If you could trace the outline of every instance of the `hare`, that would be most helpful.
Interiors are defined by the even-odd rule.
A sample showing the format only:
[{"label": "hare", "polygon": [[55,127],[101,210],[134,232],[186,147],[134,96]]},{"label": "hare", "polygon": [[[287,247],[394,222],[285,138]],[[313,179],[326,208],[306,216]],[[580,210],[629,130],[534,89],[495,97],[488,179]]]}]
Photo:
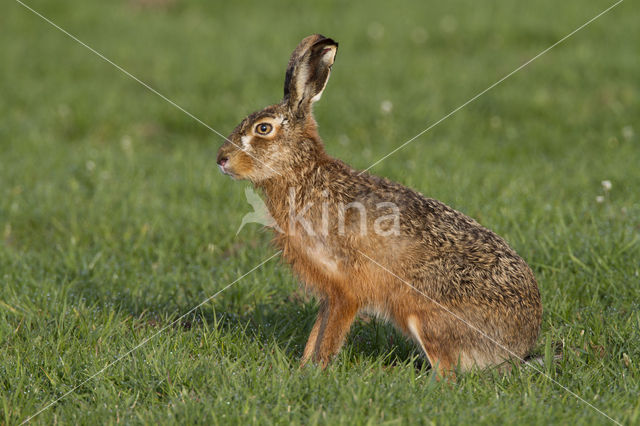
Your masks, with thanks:
[{"label": "hare", "polygon": [[389,321],[417,343],[439,375],[500,364],[510,358],[524,358],[536,342],[541,321],[542,309],[537,282],[526,262],[500,237],[474,220],[442,203],[392,181],[356,170],[326,153],[312,113],[312,104],[319,100],[328,81],[338,46],[334,40],[317,34],[303,39],[293,52],[287,67],[282,101],[250,115],[238,125],[218,151],[217,162],[221,171],[235,179],[246,179],[262,191],[269,212],[277,224],[274,241],[298,277],[319,300],[319,312],[302,355],[302,366],[310,360],[324,368],[339,351],[358,311],[366,311]]}]

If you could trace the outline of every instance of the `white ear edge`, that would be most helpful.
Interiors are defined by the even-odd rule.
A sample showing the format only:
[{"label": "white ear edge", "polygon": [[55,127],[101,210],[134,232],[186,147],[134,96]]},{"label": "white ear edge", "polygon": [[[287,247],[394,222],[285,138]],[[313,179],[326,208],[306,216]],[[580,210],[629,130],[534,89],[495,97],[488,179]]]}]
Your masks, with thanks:
[{"label": "white ear edge", "polygon": [[[337,50],[337,46],[328,46],[324,51],[321,59],[323,63],[327,64],[329,68],[333,65],[335,57]],[[323,86],[322,90],[311,99],[311,103],[314,103],[321,99],[322,94],[327,84],[331,74],[330,68],[327,77]]]},{"label": "white ear edge", "polygon": [[314,103],[321,99],[322,94],[328,82],[330,76],[330,72],[327,76],[327,78],[323,87],[321,91],[313,97],[311,98],[310,102],[313,103]]},{"label": "white ear edge", "polygon": [[326,86],[329,80],[331,74],[330,69],[327,75],[327,77],[323,86],[319,93],[315,95],[315,96],[311,98],[311,103],[314,103],[321,99],[321,97]]}]

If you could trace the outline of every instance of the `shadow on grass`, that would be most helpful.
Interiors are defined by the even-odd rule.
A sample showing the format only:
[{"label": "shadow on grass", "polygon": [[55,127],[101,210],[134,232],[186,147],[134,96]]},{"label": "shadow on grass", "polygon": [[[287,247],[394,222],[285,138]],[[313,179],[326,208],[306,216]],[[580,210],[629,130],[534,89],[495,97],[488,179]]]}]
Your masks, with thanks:
[{"label": "shadow on grass", "polygon": [[[250,311],[242,315],[230,314],[219,310],[214,314],[210,311],[206,320],[211,324],[216,324],[224,329],[231,329],[243,326],[251,339],[264,346],[272,341],[283,351],[293,364],[298,363],[317,314],[317,304],[313,301],[292,301],[290,297],[273,304],[259,304]],[[366,315],[359,315],[353,325],[342,349],[350,360],[363,359],[380,362],[385,368],[412,363],[419,370],[429,366],[428,362],[420,356],[415,345],[390,325]]]}]

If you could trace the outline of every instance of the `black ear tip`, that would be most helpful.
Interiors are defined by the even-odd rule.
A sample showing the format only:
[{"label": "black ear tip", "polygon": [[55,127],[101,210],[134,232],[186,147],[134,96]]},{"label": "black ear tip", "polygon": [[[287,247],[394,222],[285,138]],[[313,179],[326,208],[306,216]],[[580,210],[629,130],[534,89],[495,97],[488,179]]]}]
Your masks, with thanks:
[{"label": "black ear tip", "polygon": [[317,39],[314,44],[315,45],[331,45],[336,47],[337,49],[338,45],[338,42],[331,38],[323,36],[322,34],[314,34]]}]

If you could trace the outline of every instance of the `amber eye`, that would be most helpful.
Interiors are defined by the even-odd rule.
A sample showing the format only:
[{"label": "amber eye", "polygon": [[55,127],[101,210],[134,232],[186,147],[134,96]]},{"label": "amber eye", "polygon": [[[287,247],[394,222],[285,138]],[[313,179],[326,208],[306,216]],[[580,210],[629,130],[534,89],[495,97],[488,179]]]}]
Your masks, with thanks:
[{"label": "amber eye", "polygon": [[274,127],[270,124],[266,123],[261,123],[255,126],[255,132],[261,135],[266,135],[270,133]]}]

